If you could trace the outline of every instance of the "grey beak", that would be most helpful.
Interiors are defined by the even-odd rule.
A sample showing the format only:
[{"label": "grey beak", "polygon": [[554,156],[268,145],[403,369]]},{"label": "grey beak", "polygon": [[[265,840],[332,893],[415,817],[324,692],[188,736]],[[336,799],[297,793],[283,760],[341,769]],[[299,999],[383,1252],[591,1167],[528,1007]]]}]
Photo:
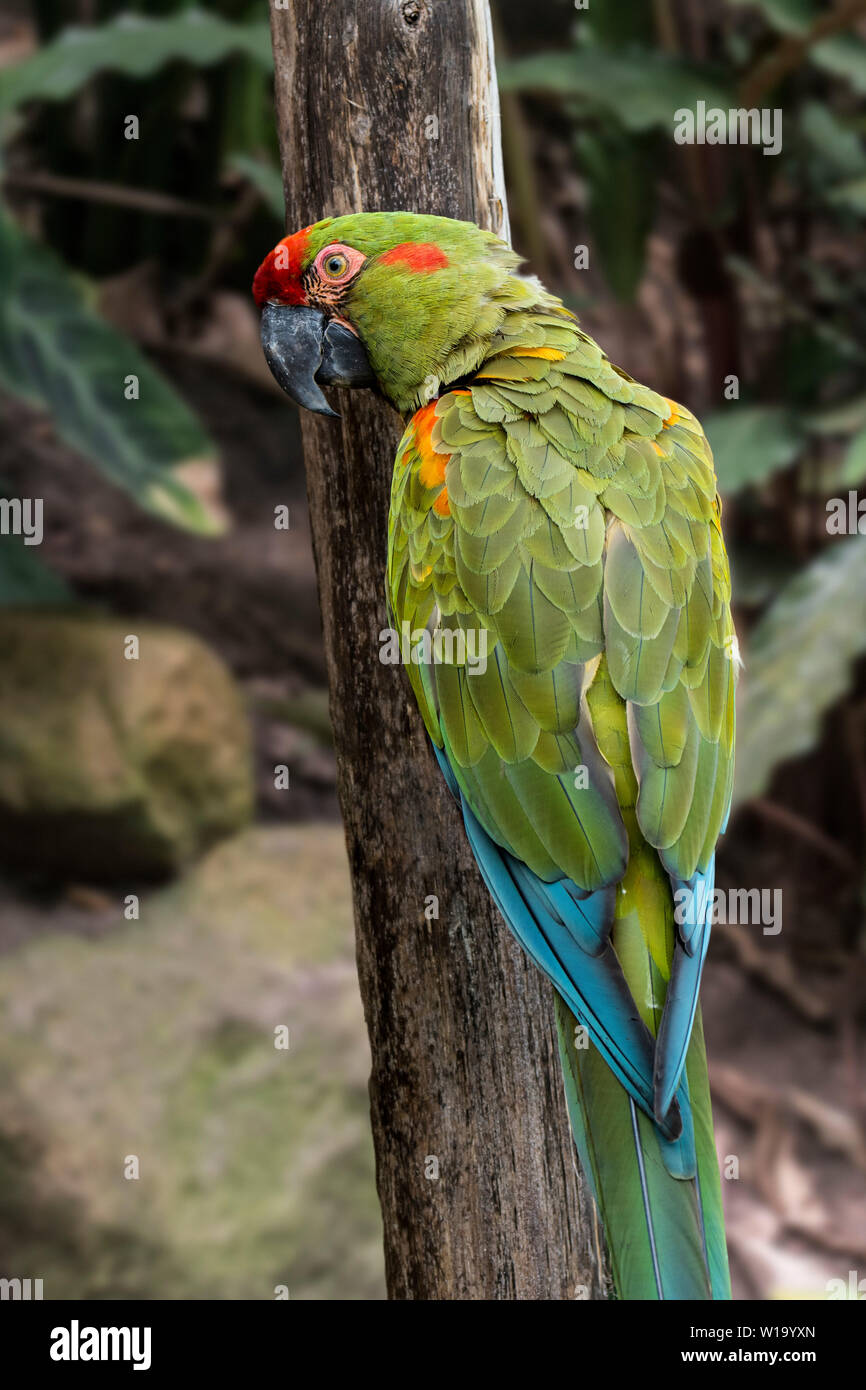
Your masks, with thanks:
[{"label": "grey beak", "polygon": [[318,383],[350,388],[372,386],[376,382],[364,346],[356,335],[342,325],[329,319],[318,308],[267,303],[262,314],[261,337],[264,353],[271,372],[282,389],[301,407],[339,419],[338,414],[329,405]]}]

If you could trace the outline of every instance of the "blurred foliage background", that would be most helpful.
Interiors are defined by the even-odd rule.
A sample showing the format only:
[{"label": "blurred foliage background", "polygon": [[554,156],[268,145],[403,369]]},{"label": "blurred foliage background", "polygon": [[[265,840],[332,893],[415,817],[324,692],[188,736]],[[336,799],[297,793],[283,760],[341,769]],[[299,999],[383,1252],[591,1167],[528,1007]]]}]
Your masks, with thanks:
[{"label": "blurred foliage background", "polygon": [[[247,287],[257,263],[283,231],[266,4],[11,0],[0,22],[0,497],[44,499],[43,544],[0,535],[0,1015],[0,1274],[46,1279],[46,1297],[271,1297],[278,1284],[300,1298],[381,1298],[383,1285],[365,1093],[366,1043],[354,977],[350,917],[296,418],[266,373]],[[866,1264],[866,1091],[864,1087],[866,752],[866,510],[858,533],[858,487],[866,498],[866,2],[804,0],[557,0],[493,0],[513,241],[623,368],[701,415],[716,453],[744,657],[735,816],[720,853],[719,885],[782,891],[783,931],[774,937],[746,925],[717,928],[704,995],[721,1153],[738,1158],[738,1177],[724,1184],[738,1295],[825,1297],[827,1281]],[[779,110],[782,148],[675,143],[675,111],[697,105]],[[828,532],[828,502],[838,497],[851,512],[852,535]],[[140,1180],[123,1179],[126,1155],[140,1156]],[[142,644],[137,663],[122,655],[129,634]],[[287,1025],[287,1052],[274,1048],[274,1028]]]}]

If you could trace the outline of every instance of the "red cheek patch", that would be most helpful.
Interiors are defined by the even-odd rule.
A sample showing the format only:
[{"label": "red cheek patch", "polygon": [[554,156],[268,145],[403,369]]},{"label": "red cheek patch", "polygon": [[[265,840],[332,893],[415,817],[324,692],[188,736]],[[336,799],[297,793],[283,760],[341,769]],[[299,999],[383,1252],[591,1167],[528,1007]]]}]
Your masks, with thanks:
[{"label": "red cheek patch", "polygon": [[413,273],[427,273],[447,267],[450,263],[447,256],[440,247],[432,243],[402,243],[383,253],[380,258],[380,264],[403,264]]},{"label": "red cheek patch", "polygon": [[278,300],[286,304],[299,305],[305,303],[305,296],[300,277],[312,225],[280,241],[263,261],[254,278],[252,292],[256,303],[261,309],[268,300]]}]

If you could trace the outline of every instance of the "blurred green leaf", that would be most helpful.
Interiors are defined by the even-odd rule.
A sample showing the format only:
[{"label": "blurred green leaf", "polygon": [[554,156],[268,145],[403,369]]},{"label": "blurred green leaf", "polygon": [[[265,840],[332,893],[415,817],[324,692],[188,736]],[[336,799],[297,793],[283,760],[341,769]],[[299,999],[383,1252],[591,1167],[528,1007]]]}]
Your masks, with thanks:
[{"label": "blurred green leaf", "polygon": [[277,166],[266,161],[246,154],[238,153],[230,157],[229,167],[237,171],[253,185],[261,195],[265,203],[282,224],[285,217],[285,203],[281,172]]},{"label": "blurred green leaf", "polygon": [[829,202],[849,209],[861,216],[866,216],[866,174],[862,174],[854,178],[846,181],[828,190],[826,195]]},{"label": "blurred green leaf", "polygon": [[853,35],[844,34],[826,40],[814,46],[810,51],[810,56],[815,65],[832,74],[845,80],[859,93],[866,93],[866,44]]},{"label": "blurred green leaf", "polygon": [[273,97],[271,67],[249,57],[245,54],[237,54],[228,62],[225,77],[225,90],[221,106],[222,129],[221,145],[225,158],[237,153],[273,151],[276,156],[277,144],[273,108]]},{"label": "blurred green leaf", "polygon": [[813,101],[806,104],[799,117],[800,130],[808,145],[821,161],[824,177],[832,173],[853,179],[866,171],[866,149],[856,132],[843,124],[831,109],[822,103]]},{"label": "blurred green leaf", "polygon": [[500,86],[505,90],[532,90],[589,101],[628,130],[643,131],[658,127],[672,135],[675,111],[681,108],[694,109],[698,100],[727,107],[732,95],[711,73],[701,67],[652,51],[616,53],[593,47],[570,52],[550,52],[506,62],[499,69]]},{"label": "blurred green leaf", "polygon": [[63,580],[44,565],[34,552],[34,548],[26,546],[18,536],[0,536],[0,607],[11,606],[15,607],[45,605],[55,607],[71,602],[71,594]]},{"label": "blurred green leaf", "polygon": [[657,140],[651,136],[627,136],[614,128],[601,133],[587,131],[578,135],[576,142],[580,168],[588,184],[590,199],[588,219],[594,242],[609,284],[618,298],[626,302],[632,302],[644,270],[647,240],[654,216],[657,162],[653,157]]},{"label": "blurred green leaf", "polygon": [[779,31],[787,34],[805,32],[815,19],[817,11],[815,0],[732,0],[737,7],[759,11],[770,24]]},{"label": "blurred green leaf", "polygon": [[822,715],[849,689],[852,662],[866,650],[866,539],[858,536],[831,544],[789,583],[752,632],[746,656],[738,714],[736,804],[764,793],[776,766],[809,751],[819,739]]},{"label": "blurred green leaf", "polygon": [[806,257],[799,259],[798,265],[806,279],[815,299],[826,304],[843,307],[850,303],[851,295],[851,282],[849,276],[837,273],[835,269]]},{"label": "blurred green leaf", "polygon": [[[824,383],[836,382],[850,367],[851,352],[843,334],[831,331],[832,325],[826,322],[822,326],[817,307],[818,299],[816,295],[809,301],[816,305],[816,312],[803,317],[795,315],[792,322],[787,324],[776,349],[778,379],[785,384],[782,391],[774,391],[775,396],[782,395],[790,409],[811,411],[817,406]],[[844,305],[837,318],[845,323]]]},{"label": "blurred green leaf", "polygon": [[636,42],[649,47],[653,45],[656,35],[652,6],[646,4],[644,0],[622,0],[616,4],[590,5],[587,0],[580,15],[581,35],[591,35],[591,41],[612,48],[619,48]]},{"label": "blurred green leaf", "polygon": [[268,20],[239,24],[196,8],[187,8],[160,19],[125,13],[102,25],[68,27],[30,59],[4,71],[0,93],[0,118],[22,103],[34,99],[54,101],[69,98],[98,73],[109,69],[133,77],[149,76],[170,61],[181,60],[197,66],[208,66],[236,53],[243,53],[269,71],[272,61]]},{"label": "blurred green leaf", "polygon": [[803,435],[797,421],[782,407],[741,404],[732,401],[726,409],[715,412],[704,420],[705,429],[713,451],[720,490],[723,494],[733,494],[748,485],[762,483],[775,472],[791,464],[802,447]]},{"label": "blurred green leaf", "polygon": [[805,32],[826,10],[826,0],[763,0],[762,8],[770,12],[774,12],[777,17],[780,27],[784,27],[786,32]]},{"label": "blurred green leaf", "polygon": [[[866,93],[866,44],[852,34],[844,33],[823,40],[810,47],[803,60],[849,81],[856,90]],[[827,11],[817,0],[732,0],[737,6],[760,11],[769,24],[784,35],[803,35],[817,19],[825,15]]]},{"label": "blurred green leaf", "polygon": [[839,482],[844,485],[855,485],[866,479],[866,428],[852,438],[844,457]]},{"label": "blurred green leaf", "polygon": [[823,407],[802,418],[803,425],[811,433],[823,436],[848,435],[866,428],[866,395],[861,394],[847,400]]},{"label": "blurred green leaf", "polygon": [[[179,473],[204,469],[216,459],[215,447],[196,419],[165,380],[130,342],[117,333],[89,307],[82,282],[71,275],[48,249],[28,239],[7,216],[0,214],[0,388],[48,412],[60,437],[92,460],[111,481],[130,492],[145,508],[188,529],[208,535],[223,530],[223,519],[216,509],[185,486]],[[138,377],[139,399],[125,399],[125,378]]]}]

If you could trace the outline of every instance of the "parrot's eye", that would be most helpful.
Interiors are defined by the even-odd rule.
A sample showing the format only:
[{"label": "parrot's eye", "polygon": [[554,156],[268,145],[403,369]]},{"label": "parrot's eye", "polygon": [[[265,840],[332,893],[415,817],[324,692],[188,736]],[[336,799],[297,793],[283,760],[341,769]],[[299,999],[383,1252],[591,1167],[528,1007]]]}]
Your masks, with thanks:
[{"label": "parrot's eye", "polygon": [[321,281],[332,284],[348,282],[365,263],[365,258],[362,253],[351,247],[338,243],[333,243],[325,247],[317,256],[314,265]]}]

